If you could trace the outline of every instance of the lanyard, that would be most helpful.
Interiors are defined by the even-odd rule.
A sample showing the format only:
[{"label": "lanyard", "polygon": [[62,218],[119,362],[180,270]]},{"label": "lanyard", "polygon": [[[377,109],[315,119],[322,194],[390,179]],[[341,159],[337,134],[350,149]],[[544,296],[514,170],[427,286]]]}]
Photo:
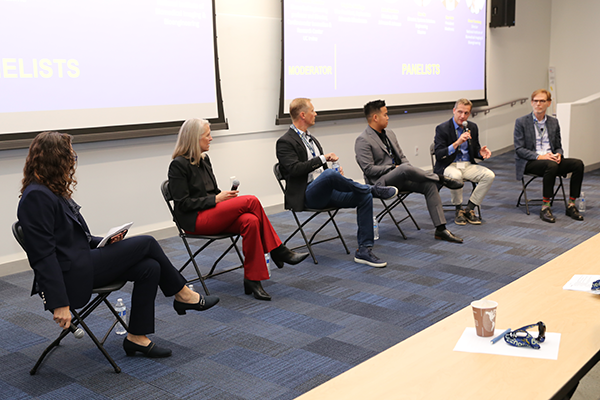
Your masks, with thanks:
[{"label": "lanyard", "polygon": [[545,131],[546,131],[544,122],[541,122],[541,123],[535,120],[534,119],[534,124],[539,134],[540,140],[539,138],[540,143],[540,147],[542,147],[544,142]]},{"label": "lanyard", "polygon": [[378,135],[380,139],[383,143],[388,153],[392,159],[393,164],[396,165],[400,165],[396,163],[393,147],[392,148],[391,142],[384,129],[382,132],[380,136],[378,132]]},{"label": "lanyard", "polygon": [[314,158],[315,156],[316,158],[316,154],[313,146],[306,140],[305,135],[296,127],[292,124],[290,127],[299,135],[304,144],[309,150]]},{"label": "lanyard", "polygon": [[[504,337],[505,341],[510,345],[517,347],[530,347],[534,349],[540,349],[540,343],[543,343],[545,340],[546,326],[541,320],[537,323],[528,325],[525,326],[505,334]],[[533,338],[533,336],[527,332],[527,329],[535,328],[536,326],[538,329],[538,338]]]},{"label": "lanyard", "polygon": [[455,128],[456,135],[457,139],[460,138],[461,134],[460,130],[461,128],[459,127],[457,128]]},{"label": "lanyard", "polygon": [[[539,138],[540,148],[543,146],[544,142],[544,137],[548,134],[544,132],[548,129],[546,129],[546,117],[545,115],[542,121],[538,121],[536,117],[534,115],[533,119],[534,123],[534,127],[536,128],[536,132],[539,134]],[[548,139],[549,141],[549,136]]]}]

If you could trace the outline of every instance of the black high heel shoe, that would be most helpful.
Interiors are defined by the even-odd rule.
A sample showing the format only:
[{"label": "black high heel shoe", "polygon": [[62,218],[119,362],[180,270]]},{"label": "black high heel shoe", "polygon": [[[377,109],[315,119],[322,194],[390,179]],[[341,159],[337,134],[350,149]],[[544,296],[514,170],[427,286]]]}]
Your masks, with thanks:
[{"label": "black high heel shoe", "polygon": [[185,315],[187,310],[194,310],[201,311],[208,310],[219,302],[219,297],[214,295],[206,296],[200,295],[200,300],[196,303],[191,304],[178,301],[174,299],[173,306],[176,312],[180,315]]},{"label": "black high heel shoe", "polygon": [[265,300],[270,301],[271,297],[264,289],[261,284],[261,281],[254,281],[244,278],[244,286],[245,294],[250,295],[248,294],[253,294],[256,299],[261,300]]},{"label": "black high heel shoe", "polygon": [[156,345],[153,341],[147,346],[142,346],[130,341],[126,337],[123,342],[123,347],[125,351],[127,356],[134,356],[138,352],[142,353],[145,357],[152,358],[163,358],[171,356],[172,352],[171,350],[166,348],[162,348]]},{"label": "black high heel shoe", "polygon": [[271,258],[278,268],[283,268],[285,262],[291,265],[295,265],[299,263],[308,257],[310,253],[301,253],[295,252],[286,247],[285,245],[281,244],[280,246],[270,252]]}]

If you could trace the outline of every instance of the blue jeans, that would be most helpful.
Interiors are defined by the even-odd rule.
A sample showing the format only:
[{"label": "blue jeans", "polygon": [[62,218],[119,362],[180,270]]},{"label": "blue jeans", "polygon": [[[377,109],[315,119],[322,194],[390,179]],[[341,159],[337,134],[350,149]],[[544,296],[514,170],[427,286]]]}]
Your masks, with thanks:
[{"label": "blue jeans", "polygon": [[332,207],[339,208],[357,208],[357,222],[358,228],[357,237],[358,247],[372,247],[374,244],[372,196],[370,186],[358,183],[341,175],[341,174],[330,169],[327,169],[312,182],[308,186],[305,193],[305,204],[306,208],[321,209]]}]

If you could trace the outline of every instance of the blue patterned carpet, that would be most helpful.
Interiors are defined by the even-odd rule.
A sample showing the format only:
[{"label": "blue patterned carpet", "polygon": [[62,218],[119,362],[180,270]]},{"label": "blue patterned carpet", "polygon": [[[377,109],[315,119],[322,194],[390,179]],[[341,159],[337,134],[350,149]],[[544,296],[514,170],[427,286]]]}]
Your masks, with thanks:
[{"label": "blue patterned carpet", "polygon": [[[510,152],[485,162],[496,174],[496,180],[482,208],[484,223],[480,226],[458,226],[453,223],[453,212],[446,213],[451,231],[466,240],[462,245],[436,241],[422,195],[410,195],[406,202],[422,229],[418,231],[408,220],[402,226],[409,239],[404,241],[389,220],[382,221],[374,253],[389,262],[387,268],[377,269],[355,264],[339,243],[331,242],[315,246],[318,266],[308,260],[297,266],[273,271],[271,280],[264,283],[264,288],[274,297],[272,302],[261,302],[243,294],[242,271],[237,270],[206,281],[210,290],[221,297],[220,304],[209,311],[178,316],[172,309],[171,302],[160,293],[157,298],[157,332],[151,339],[174,350],[171,358],[156,360],[125,356],[121,346],[121,337],[111,333],[106,346],[124,372],[117,375],[89,339],[77,340],[69,335],[44,363],[35,377],[27,373],[41,352],[60,333],[49,312],[44,312],[39,298],[29,296],[32,272],[17,274],[0,279],[0,398],[21,399],[107,399],[153,399],[186,398],[209,399],[292,399],[431,325],[522,276],[600,231],[600,221],[596,199],[600,198],[600,170],[587,174],[584,180],[587,208],[585,222],[575,222],[565,217],[563,204],[555,204],[556,225],[544,223],[538,218],[539,207],[534,207],[530,216],[514,206],[521,186],[514,178],[514,154]],[[352,251],[356,245],[354,211],[340,212],[337,220]],[[181,265],[185,259],[183,246],[178,236],[160,242],[175,265]],[[271,216],[271,221],[283,239],[294,227],[289,211]],[[101,308],[87,320],[93,329],[101,330],[109,325],[110,315]],[[201,266],[209,266],[219,252],[219,245],[198,258]],[[120,296],[129,304],[131,287],[130,283],[111,297],[112,303]],[[222,263],[223,267],[235,265],[236,256],[228,256]],[[539,196],[542,181],[532,184],[532,192]],[[442,189],[442,198],[449,203],[449,190]]]}]

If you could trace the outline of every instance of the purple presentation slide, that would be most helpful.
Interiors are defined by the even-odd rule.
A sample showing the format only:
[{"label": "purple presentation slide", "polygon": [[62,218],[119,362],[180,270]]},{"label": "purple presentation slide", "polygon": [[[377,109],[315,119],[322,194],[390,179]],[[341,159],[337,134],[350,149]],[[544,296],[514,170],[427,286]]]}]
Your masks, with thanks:
[{"label": "purple presentation slide", "polygon": [[485,90],[486,0],[368,0],[358,1],[332,0],[323,2],[308,2],[300,0],[284,0],[284,91],[286,101],[297,97],[324,98],[344,98],[356,96],[395,95],[411,95],[415,103],[439,103],[440,94],[464,92],[480,94],[484,98]]},{"label": "purple presentation slide", "polygon": [[0,0],[0,113],[63,110],[216,103],[216,96],[212,0],[57,0]]}]

